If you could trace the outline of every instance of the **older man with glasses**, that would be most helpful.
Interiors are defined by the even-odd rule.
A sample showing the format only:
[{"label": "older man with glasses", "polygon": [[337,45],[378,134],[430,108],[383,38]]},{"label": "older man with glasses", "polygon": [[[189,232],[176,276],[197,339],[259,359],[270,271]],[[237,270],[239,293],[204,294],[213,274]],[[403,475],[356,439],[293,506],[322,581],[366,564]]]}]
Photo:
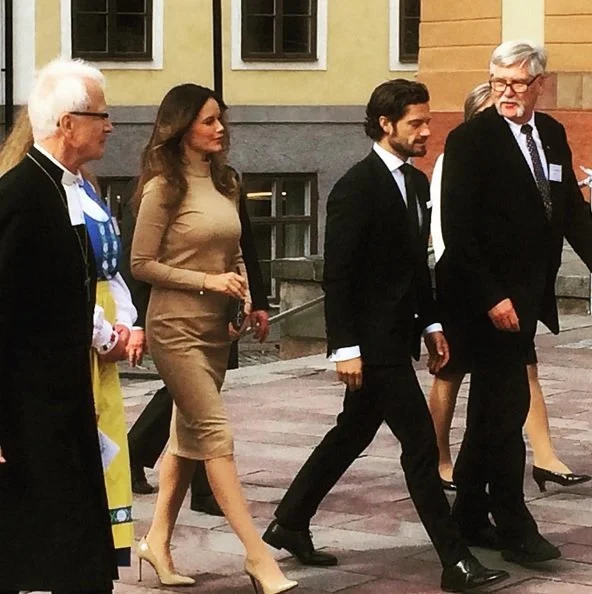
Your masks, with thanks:
[{"label": "older man with glasses", "polygon": [[85,226],[80,193],[80,169],[85,163],[102,157],[112,125],[105,111],[104,79],[100,71],[81,61],[57,60],[40,71],[27,105],[35,143],[20,163],[0,179],[0,374],[3,384],[0,394],[0,593],[47,590],[62,594],[78,592],[110,593],[117,571],[104,483],[91,382],[89,350],[92,336],[96,278],[95,259]]},{"label": "older man with glasses", "polygon": [[[505,560],[527,565],[560,557],[560,551],[540,535],[536,522],[525,505],[523,487],[525,452],[522,430],[529,408],[530,398],[525,361],[539,320],[557,334],[559,328],[554,285],[561,259],[564,236],[592,270],[592,220],[578,188],[572,166],[571,153],[563,126],[550,116],[534,111],[545,84],[546,51],[529,42],[511,41],[500,45],[493,53],[490,65],[490,83],[494,105],[450,133],[446,142],[442,186],[442,229],[446,250],[438,265],[438,295],[449,317],[466,329],[467,352],[472,353],[472,374],[467,417],[467,427],[454,472],[457,494],[452,512],[469,544],[488,542],[501,549]],[[482,490],[485,483],[489,484],[489,499]],[[488,513],[492,512],[495,527],[490,524]]]}]

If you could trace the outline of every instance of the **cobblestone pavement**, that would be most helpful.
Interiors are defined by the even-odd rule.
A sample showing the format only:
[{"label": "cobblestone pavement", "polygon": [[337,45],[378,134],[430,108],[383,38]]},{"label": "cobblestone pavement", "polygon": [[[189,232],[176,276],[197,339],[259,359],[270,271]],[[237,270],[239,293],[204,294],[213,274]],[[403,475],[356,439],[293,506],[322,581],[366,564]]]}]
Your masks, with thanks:
[{"label": "cobblestone pavement", "polygon": [[[288,576],[300,581],[299,594],[337,593],[342,594],[439,593],[440,566],[410,501],[399,462],[400,448],[389,432],[383,427],[374,441],[323,502],[312,527],[316,545],[337,553],[341,564],[327,569],[301,567],[283,552],[276,555]],[[281,496],[312,449],[331,426],[340,409],[343,389],[323,356],[251,366],[230,372],[223,392],[235,434],[237,464],[255,522],[261,531],[266,527]],[[475,549],[476,554],[487,565],[509,569],[512,579],[490,589],[508,594],[592,594],[592,482],[568,489],[552,485],[541,494],[530,476],[531,460],[529,451],[525,491],[528,503],[543,533],[562,549],[562,559],[528,570],[502,561],[498,553]],[[537,339],[541,381],[547,400],[554,443],[561,458],[575,471],[592,472],[592,369],[592,317],[567,316],[563,320],[563,332],[557,337],[543,332]],[[252,593],[250,583],[242,571],[242,547],[223,519],[190,511],[185,501],[173,540],[173,555],[179,570],[196,578],[197,584],[183,592],[238,594]],[[134,420],[161,382],[153,380],[128,378],[124,380],[125,403],[129,424]],[[137,560],[131,569],[122,569],[116,593],[144,594],[160,589],[154,571],[146,567],[143,582],[137,583]],[[134,508],[137,538],[146,532],[153,512],[155,495],[135,497]],[[464,383],[451,436],[456,451],[462,437],[467,387]],[[421,384],[427,392],[431,382],[423,360],[418,367]],[[157,474],[149,470],[149,480],[157,482]]]}]

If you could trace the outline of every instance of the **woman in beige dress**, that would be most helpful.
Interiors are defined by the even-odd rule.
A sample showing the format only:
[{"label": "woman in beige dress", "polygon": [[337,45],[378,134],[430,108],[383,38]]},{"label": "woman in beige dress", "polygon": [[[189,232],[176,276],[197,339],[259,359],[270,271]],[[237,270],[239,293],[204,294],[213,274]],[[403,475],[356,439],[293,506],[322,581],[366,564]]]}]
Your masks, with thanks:
[{"label": "woman in beige dress", "polygon": [[170,552],[172,532],[197,460],[204,460],[209,481],[216,499],[230,524],[246,549],[245,569],[258,593],[275,594],[294,588],[298,583],[286,579],[255,529],[239,481],[233,457],[233,439],[220,395],[230,348],[229,312],[241,301],[247,317],[250,311],[248,284],[239,246],[241,229],[237,210],[239,190],[236,174],[226,163],[228,136],[224,121],[225,105],[212,90],[193,84],[183,84],[170,90],[161,103],[152,135],[143,153],[141,173],[136,198],[139,208],[132,248],[132,273],[139,279],[153,285],[147,315],[148,346],[161,376],[171,393],[175,404],[169,446],[160,465],[160,486],[152,525],[137,549],[139,557],[152,565],[164,585],[192,585],[194,580],[175,571]]}]

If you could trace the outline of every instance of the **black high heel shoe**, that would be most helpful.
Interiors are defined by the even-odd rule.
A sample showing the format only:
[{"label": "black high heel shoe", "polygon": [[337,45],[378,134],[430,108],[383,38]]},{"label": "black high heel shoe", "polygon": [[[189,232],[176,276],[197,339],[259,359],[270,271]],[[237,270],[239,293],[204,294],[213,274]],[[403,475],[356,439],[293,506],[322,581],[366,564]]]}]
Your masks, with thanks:
[{"label": "black high heel shoe", "polygon": [[591,480],[592,476],[584,474],[566,473],[559,473],[533,466],[532,477],[537,484],[541,492],[546,492],[546,482],[553,482],[563,486],[571,486],[583,483]]}]

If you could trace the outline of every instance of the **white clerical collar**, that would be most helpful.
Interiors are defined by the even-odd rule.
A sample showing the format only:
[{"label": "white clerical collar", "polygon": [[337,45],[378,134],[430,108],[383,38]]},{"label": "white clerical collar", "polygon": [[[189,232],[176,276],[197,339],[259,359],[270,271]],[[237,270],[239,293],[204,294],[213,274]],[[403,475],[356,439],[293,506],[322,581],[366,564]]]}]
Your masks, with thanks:
[{"label": "white clerical collar", "polygon": [[376,141],[373,145],[373,149],[385,164],[389,170],[389,171],[393,172],[399,169],[405,162],[396,155],[388,151],[381,146],[380,146]]},{"label": "white clerical collar", "polygon": [[[517,138],[520,133],[524,124],[520,124],[513,121],[505,117],[504,118],[509,125],[512,131]],[[534,111],[530,119],[527,123],[536,131],[535,120],[535,114]]]},{"label": "white clerical collar", "polygon": [[38,143],[34,143],[34,148],[36,149],[57,166],[62,170],[62,184],[68,186],[73,185],[76,183],[81,186],[83,185],[83,177],[79,171],[76,175],[70,171],[61,163],[52,155]]}]

